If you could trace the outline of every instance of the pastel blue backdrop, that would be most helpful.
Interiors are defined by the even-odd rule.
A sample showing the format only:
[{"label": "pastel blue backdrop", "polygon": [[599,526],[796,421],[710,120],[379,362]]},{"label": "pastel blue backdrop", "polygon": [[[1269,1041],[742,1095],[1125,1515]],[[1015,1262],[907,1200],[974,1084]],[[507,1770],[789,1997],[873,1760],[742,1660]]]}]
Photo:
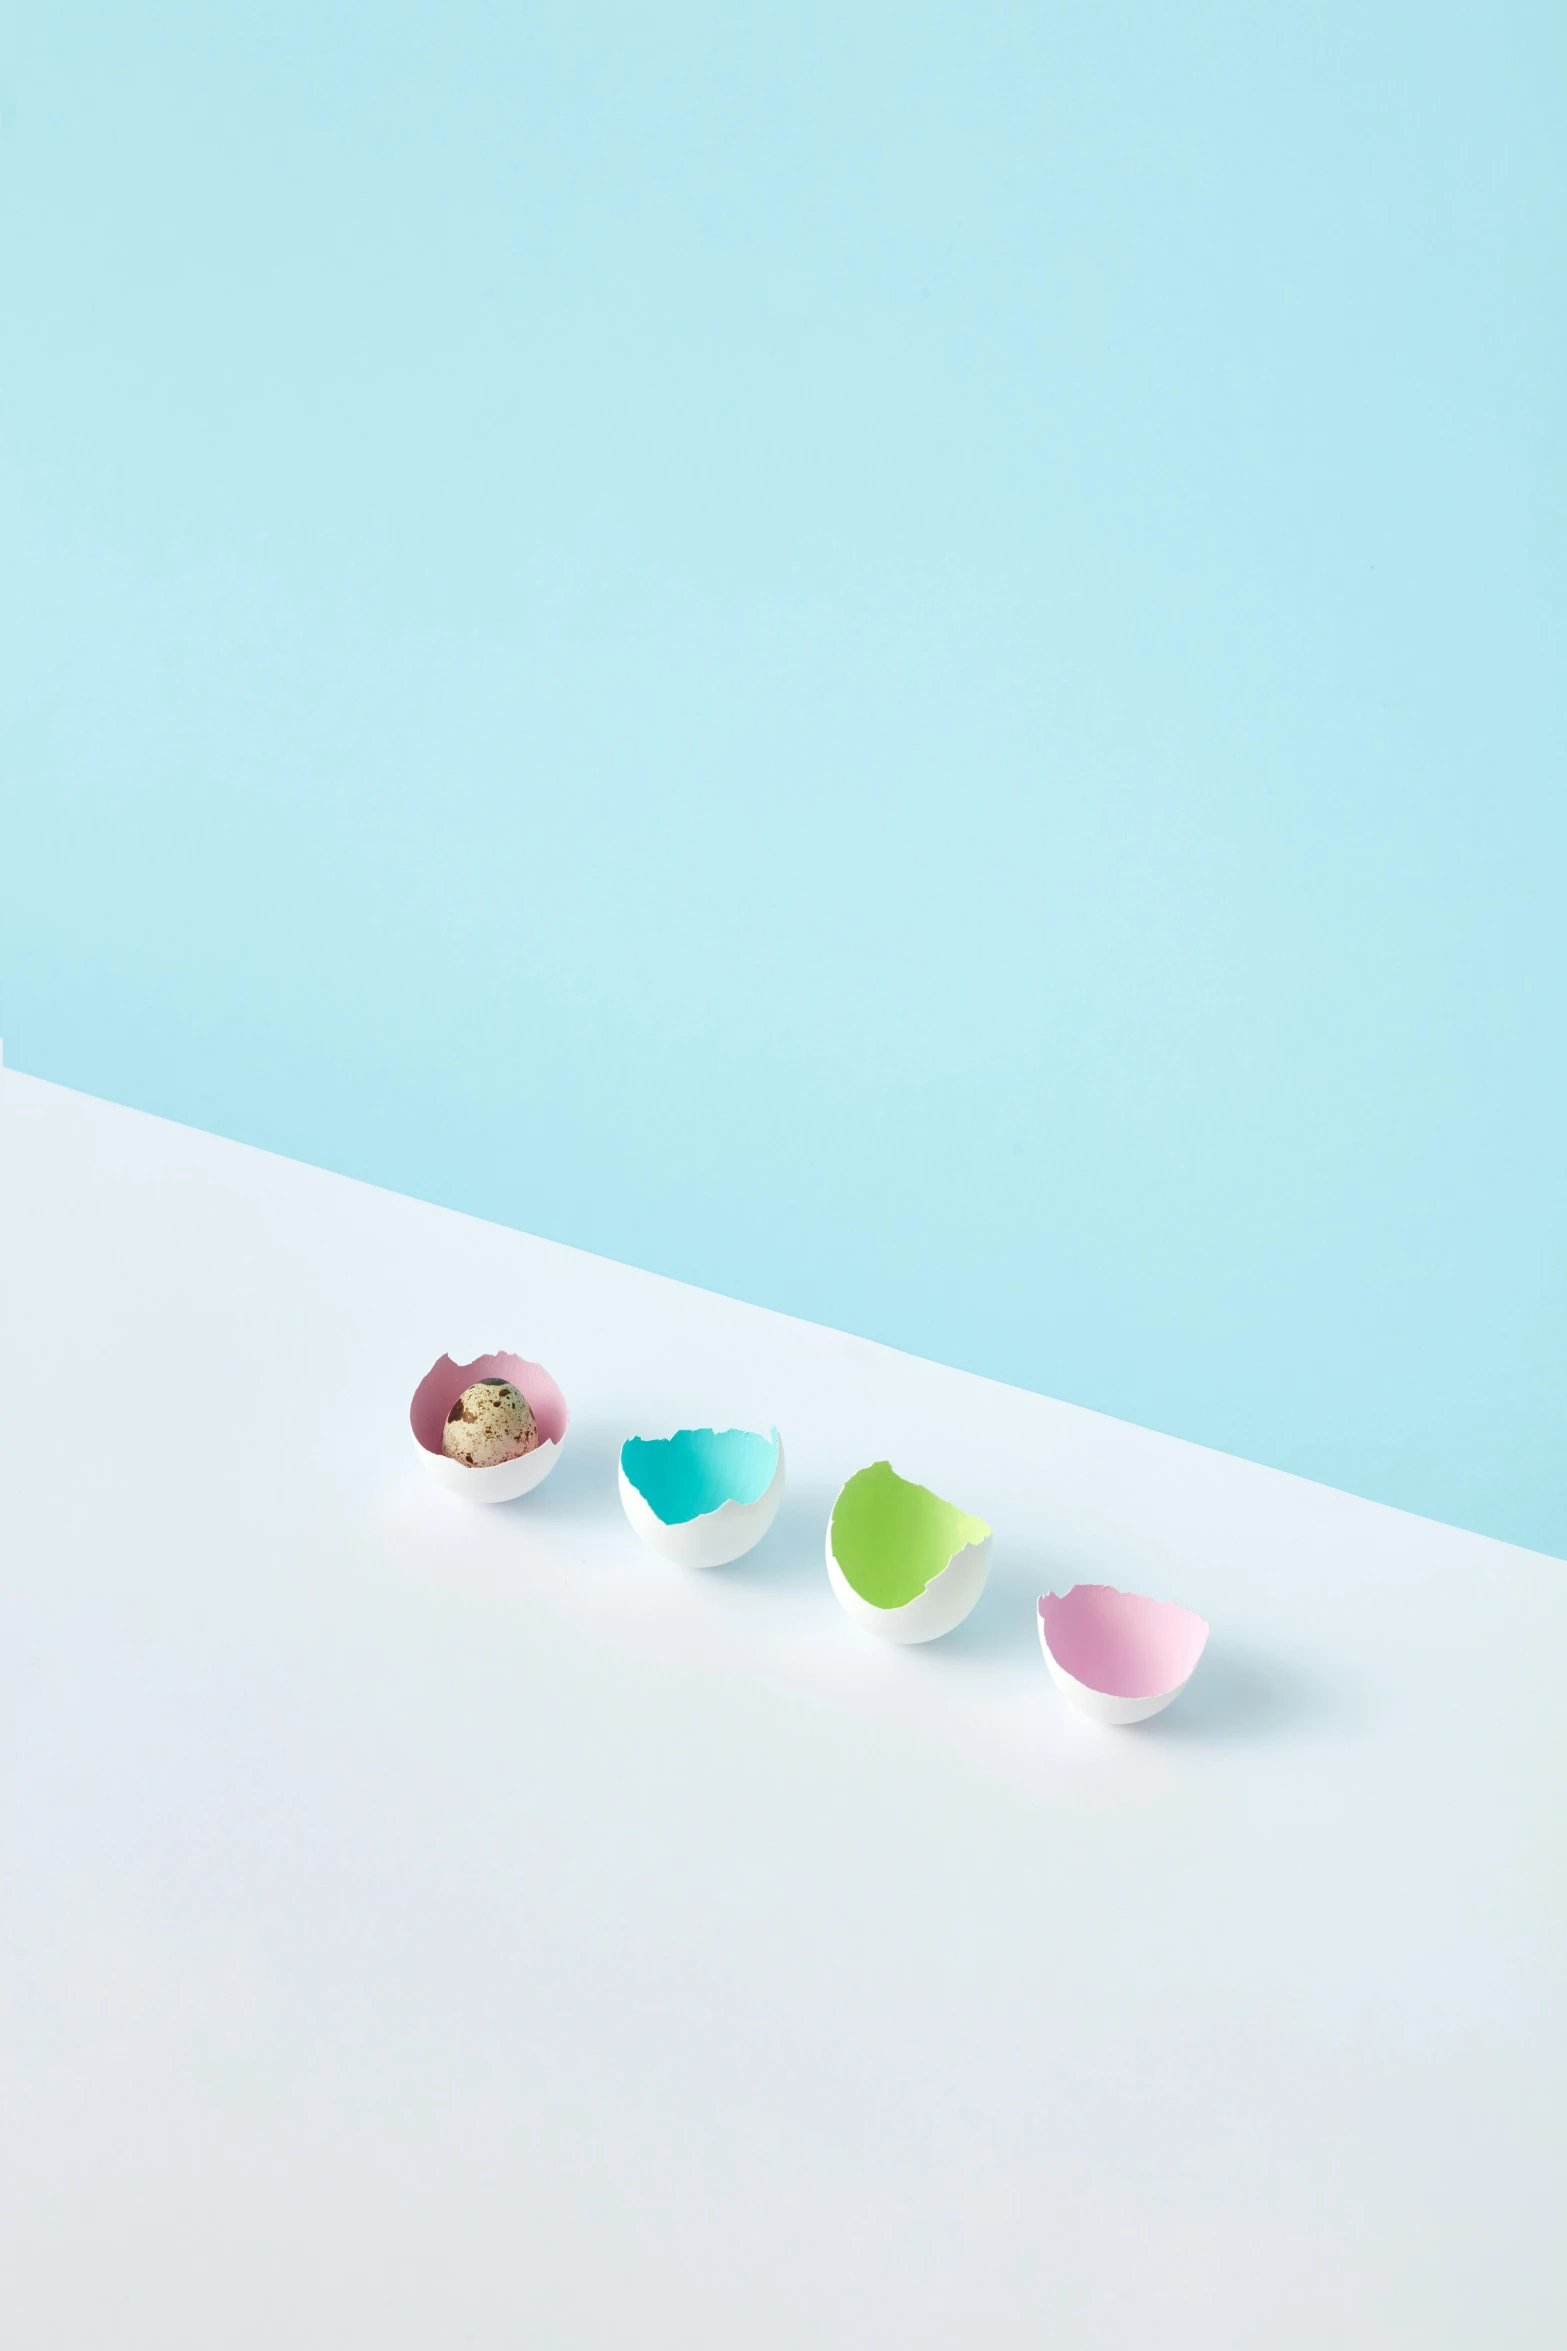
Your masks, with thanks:
[{"label": "pastel blue backdrop", "polygon": [[1567,481],[1567,13],[1557,4],[787,5],[107,7],[38,0],[11,13],[1,58],[4,601],[0,1024],[21,1068],[1558,1552],[1567,1550],[1562,1034]]}]

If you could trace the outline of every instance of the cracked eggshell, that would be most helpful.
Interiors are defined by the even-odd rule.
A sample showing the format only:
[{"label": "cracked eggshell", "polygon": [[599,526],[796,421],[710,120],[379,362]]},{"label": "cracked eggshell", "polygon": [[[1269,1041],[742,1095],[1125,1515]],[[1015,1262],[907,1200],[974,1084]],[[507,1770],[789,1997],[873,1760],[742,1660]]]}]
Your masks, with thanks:
[{"label": "cracked eggshell", "polygon": [[618,1490],[629,1522],[647,1546],[663,1558],[694,1567],[722,1566],[748,1553],[767,1532],[777,1514],[785,1487],[784,1452],[776,1427],[768,1438],[750,1430],[683,1429],[664,1439],[628,1438],[621,1448]]},{"label": "cracked eggshell", "polygon": [[1049,1594],[1038,1600],[1038,1625],[1042,1649],[1052,1677],[1074,1706],[1100,1722],[1124,1725],[1146,1720],[1166,1708],[1189,1682],[1210,1635],[1207,1622],[1183,1606],[1126,1593],[1105,1585],[1077,1585],[1061,1596]]},{"label": "cracked eggshell", "polygon": [[885,1460],[856,1472],[839,1492],[830,1517],[825,1546],[828,1580],[851,1619],[894,1643],[918,1643],[938,1638],[962,1623],[978,1601],[988,1575],[992,1538],[991,1527],[917,1484],[901,1478]]},{"label": "cracked eggshell", "polygon": [[[568,1406],[559,1388],[545,1367],[509,1353],[497,1352],[460,1366],[444,1355],[423,1378],[413,1395],[409,1416],[414,1445],[434,1477],[456,1494],[489,1503],[509,1501],[532,1490],[551,1472],[559,1457],[569,1420]],[[533,1413],[541,1441],[532,1451],[513,1460],[474,1468],[442,1452],[442,1436],[448,1411],[465,1389],[476,1381],[494,1378],[506,1379],[523,1394]]]}]

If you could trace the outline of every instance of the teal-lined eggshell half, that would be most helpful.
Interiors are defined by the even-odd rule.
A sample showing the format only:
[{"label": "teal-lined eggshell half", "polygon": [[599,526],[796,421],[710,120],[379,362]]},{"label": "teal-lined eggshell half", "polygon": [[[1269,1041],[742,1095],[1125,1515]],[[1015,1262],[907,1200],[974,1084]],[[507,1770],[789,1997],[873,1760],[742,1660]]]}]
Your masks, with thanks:
[{"label": "teal-lined eggshell half", "polygon": [[759,1501],[770,1487],[778,1465],[780,1438],[776,1427],[767,1438],[749,1430],[684,1429],[665,1439],[628,1438],[621,1448],[621,1471],[663,1524],[671,1526],[689,1523],[731,1501],[744,1506]]}]

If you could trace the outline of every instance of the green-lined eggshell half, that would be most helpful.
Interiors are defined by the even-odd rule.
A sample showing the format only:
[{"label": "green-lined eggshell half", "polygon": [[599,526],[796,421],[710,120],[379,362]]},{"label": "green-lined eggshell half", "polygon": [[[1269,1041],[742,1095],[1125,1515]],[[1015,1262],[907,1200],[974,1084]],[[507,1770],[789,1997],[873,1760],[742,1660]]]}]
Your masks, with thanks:
[{"label": "green-lined eggshell half", "polygon": [[857,1471],[838,1493],[827,1529],[826,1558],[829,1579],[843,1608],[857,1622],[895,1642],[922,1642],[942,1636],[964,1620],[978,1600],[989,1571],[991,1527],[921,1485],[901,1478],[886,1460]]}]

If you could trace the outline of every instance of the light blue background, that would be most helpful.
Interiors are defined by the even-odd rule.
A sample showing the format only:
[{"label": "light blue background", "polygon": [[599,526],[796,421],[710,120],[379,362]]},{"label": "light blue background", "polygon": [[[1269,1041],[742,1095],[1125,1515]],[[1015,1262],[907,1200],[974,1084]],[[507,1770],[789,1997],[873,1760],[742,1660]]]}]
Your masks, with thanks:
[{"label": "light blue background", "polygon": [[1562,1059],[1567,472],[1567,13],[1558,5],[659,7],[74,7],[13,16],[3,76],[4,782],[0,1018],[19,1067],[1534,1544],[1567,1551]]}]

